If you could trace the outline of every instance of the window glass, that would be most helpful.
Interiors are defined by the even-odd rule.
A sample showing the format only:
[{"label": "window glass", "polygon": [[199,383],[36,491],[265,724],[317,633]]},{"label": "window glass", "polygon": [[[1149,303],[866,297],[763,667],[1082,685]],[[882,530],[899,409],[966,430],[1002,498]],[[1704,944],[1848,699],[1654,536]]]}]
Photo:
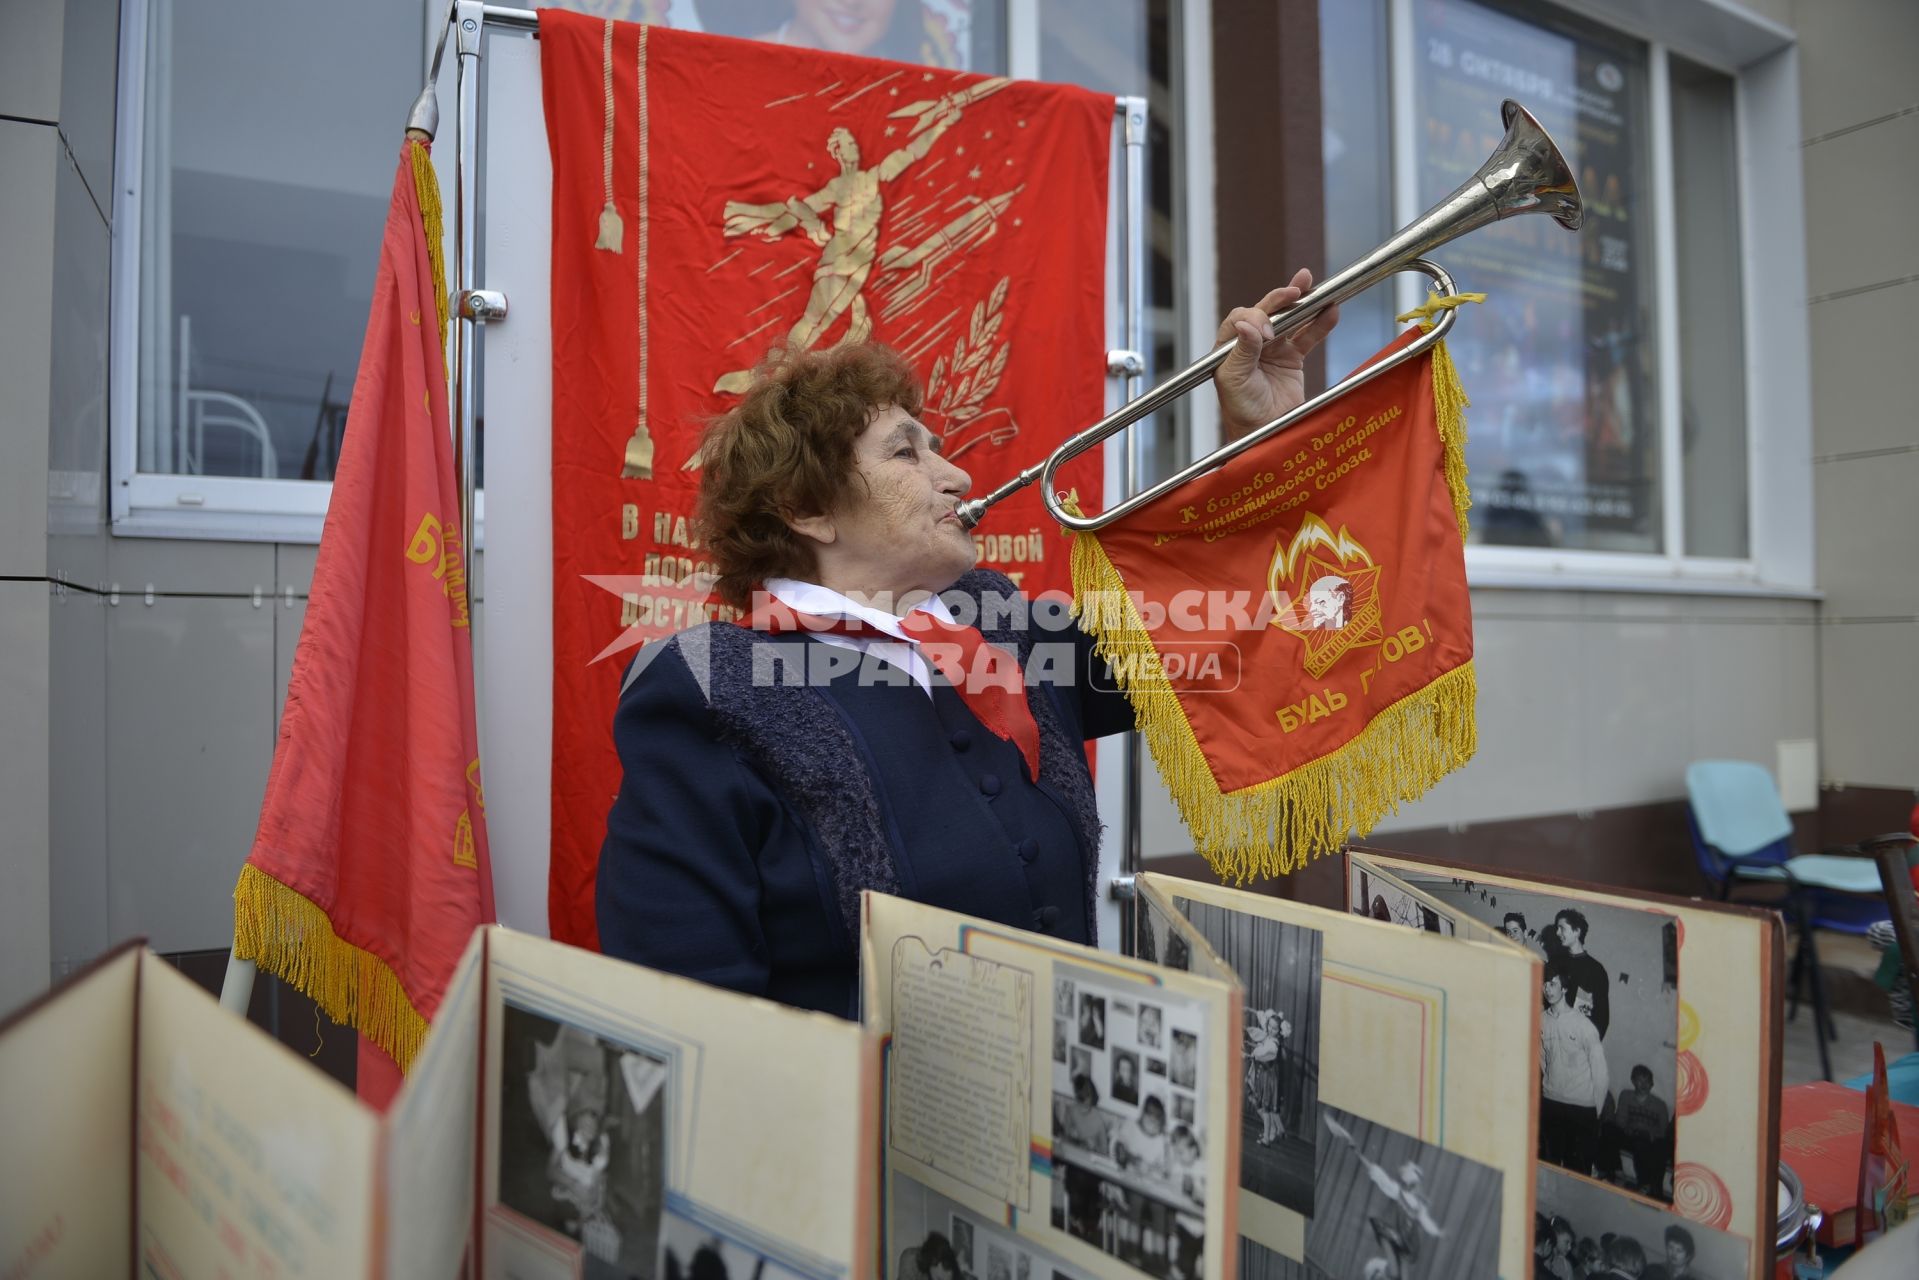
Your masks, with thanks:
[{"label": "window glass", "polygon": [[[1321,279],[1361,259],[1389,237],[1393,230],[1392,158],[1386,6],[1383,0],[1325,0],[1320,9],[1326,259],[1315,275]],[[1394,330],[1394,288],[1387,282],[1342,303],[1340,323],[1326,341],[1326,374],[1329,382],[1338,380],[1391,340]]]},{"label": "window glass", "polygon": [[[1192,360],[1184,336],[1191,327],[1184,309],[1180,255],[1184,218],[1179,181],[1186,160],[1180,148],[1178,6],[1175,0],[1040,0],[1040,79],[1074,84],[1102,93],[1148,99],[1146,210],[1147,275],[1144,304],[1149,386]],[[1141,486],[1170,474],[1188,461],[1189,407],[1183,398],[1130,430],[1147,432]]]},{"label": "window glass", "polygon": [[617,19],[649,22],[685,29],[930,65],[996,74],[1005,72],[1004,0],[557,0],[556,6]]},{"label": "window glass", "polygon": [[150,0],[142,147],[138,466],[146,472],[318,480],[331,479],[370,305],[382,223],[408,108],[420,84],[422,30],[418,8],[380,0],[332,0],[323,11],[247,0]]},{"label": "window glass", "polygon": [[1663,548],[1654,306],[1647,165],[1648,57],[1643,47],[1596,27],[1553,16],[1530,20],[1467,0],[1415,0],[1413,26],[1418,194],[1422,208],[1437,202],[1469,177],[1500,141],[1500,100],[1514,97],[1534,113],[1572,160],[1585,202],[1585,229],[1573,236],[1546,217],[1518,217],[1472,233],[1433,254],[1464,290],[1487,292],[1489,302],[1464,314],[1449,343],[1471,401],[1468,450],[1477,542],[1655,553]]},{"label": "window glass", "polygon": [[1681,430],[1686,554],[1705,557],[1744,558],[1749,554],[1748,474],[1739,219],[1734,84],[1730,77],[1671,56],[1674,190],[1681,377]]}]

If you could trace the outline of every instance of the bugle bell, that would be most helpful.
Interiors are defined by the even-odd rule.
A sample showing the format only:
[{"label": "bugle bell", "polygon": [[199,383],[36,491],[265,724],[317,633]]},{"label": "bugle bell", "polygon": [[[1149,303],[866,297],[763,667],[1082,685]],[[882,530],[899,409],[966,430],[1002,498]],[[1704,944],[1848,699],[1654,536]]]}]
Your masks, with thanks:
[{"label": "bugle bell", "polygon": [[[1422,255],[1497,219],[1542,212],[1572,231],[1582,226],[1583,210],[1572,168],[1534,115],[1509,98],[1501,105],[1506,134],[1492,154],[1459,188],[1363,258],[1316,285],[1289,308],[1272,318],[1274,338],[1302,325],[1324,310],[1403,270],[1417,270],[1431,277],[1445,295],[1455,292],[1450,276]],[[1449,330],[1454,314],[1448,309],[1422,338],[1322,393],[1287,414],[1206,456],[1183,470],[1106,511],[1089,516],[1066,511],[1052,484],[1058,467],[1207,380],[1233,347],[1223,344],[1165,382],[1064,442],[1050,456],[983,497],[960,504],[958,516],[965,527],[975,527],[991,506],[1037,480],[1043,482],[1045,507],[1064,527],[1080,531],[1099,530],[1288,427],[1329,400],[1420,354]]]}]

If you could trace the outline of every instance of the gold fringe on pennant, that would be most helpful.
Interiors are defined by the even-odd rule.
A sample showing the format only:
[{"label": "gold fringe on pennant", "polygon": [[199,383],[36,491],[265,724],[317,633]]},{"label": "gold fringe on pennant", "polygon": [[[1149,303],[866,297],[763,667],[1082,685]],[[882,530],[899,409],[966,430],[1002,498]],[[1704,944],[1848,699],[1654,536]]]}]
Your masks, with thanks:
[{"label": "gold fringe on pennant", "polygon": [[234,956],[254,962],[311,998],[334,1022],[353,1028],[384,1050],[406,1072],[425,1040],[429,1022],[414,1007],[398,978],[383,960],[335,935],[329,917],[314,902],[248,863],[243,867],[235,891]]},{"label": "gold fringe on pennant", "polygon": [[443,251],[443,209],[438,181],[427,146],[416,139],[412,143],[411,164],[417,201],[420,208],[433,279],[432,283],[441,349],[445,349],[449,322],[448,301]]},{"label": "gold fringe on pennant", "polygon": [[1465,449],[1467,436],[1465,410],[1470,404],[1444,340],[1436,344],[1432,359],[1432,386],[1437,429],[1444,448],[1444,473],[1455,511],[1462,543],[1467,539],[1469,531],[1468,513],[1472,504],[1468,482]]}]

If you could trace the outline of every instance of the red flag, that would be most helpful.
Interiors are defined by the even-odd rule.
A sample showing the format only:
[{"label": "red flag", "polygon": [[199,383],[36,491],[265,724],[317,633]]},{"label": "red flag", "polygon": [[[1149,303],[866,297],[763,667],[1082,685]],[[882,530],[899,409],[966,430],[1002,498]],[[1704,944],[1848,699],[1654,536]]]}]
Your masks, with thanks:
[{"label": "red flag", "polygon": [[[1217,873],[1237,879],[1290,872],[1375,822],[1470,759],[1476,746],[1472,626],[1463,552],[1466,524],[1463,395],[1442,344],[1350,390],[1288,429],[1099,532],[1080,535],[1074,551],[1075,601],[1137,713],[1144,736],[1200,851]],[[1414,340],[1410,330],[1381,356]]]},{"label": "red flag", "polygon": [[[620,770],[610,731],[622,669],[638,641],[721,615],[700,577],[710,567],[689,526],[701,476],[696,450],[704,423],[735,405],[756,360],[775,344],[815,350],[866,336],[902,351],[926,384],[925,421],[983,494],[1103,415],[1106,193],[1113,100],[1087,91],[541,11],[542,81],[553,170],[554,721],[550,922],[554,938],[592,945],[594,872]],[[976,537],[981,564],[1007,571],[1029,594],[1068,586],[1069,545],[1031,487],[997,506]],[[1067,465],[1059,483],[1097,501],[1102,470],[1096,453]]]},{"label": "red flag", "polygon": [[448,419],[438,188],[425,146],[408,140],[401,153],[345,436],[255,841],[236,888],[235,952],[307,993],[331,1018],[355,1028],[405,1069],[419,1048],[450,973],[475,926],[495,919],[478,756],[470,619]]},{"label": "red flag", "polygon": [[1866,1091],[1864,1132],[1860,1155],[1856,1212],[1857,1235],[1862,1244],[1871,1242],[1904,1223],[1910,1212],[1908,1202],[1909,1162],[1902,1149],[1897,1117],[1891,1101],[1883,1045],[1875,1041],[1873,1078]]}]

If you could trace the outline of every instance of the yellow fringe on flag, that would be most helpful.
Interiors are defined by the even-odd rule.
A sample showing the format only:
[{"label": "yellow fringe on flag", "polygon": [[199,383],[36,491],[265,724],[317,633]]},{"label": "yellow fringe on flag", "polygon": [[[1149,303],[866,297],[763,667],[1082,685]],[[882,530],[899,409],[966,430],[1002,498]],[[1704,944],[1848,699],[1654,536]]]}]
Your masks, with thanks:
[{"label": "yellow fringe on flag", "polygon": [[[1070,564],[1075,611],[1134,708],[1135,722],[1202,855],[1220,879],[1241,883],[1251,878],[1288,874],[1343,845],[1351,833],[1366,833],[1404,801],[1417,798],[1476,754],[1476,674],[1470,659],[1377,713],[1360,733],[1342,746],[1277,778],[1231,793],[1221,792],[1128,588],[1094,533],[1075,533]],[[1466,398],[1443,341],[1432,356],[1436,427],[1444,448],[1444,470],[1464,542],[1470,501],[1464,459]],[[1068,499],[1067,510],[1078,516],[1077,503]]]},{"label": "yellow fringe on flag", "polygon": [[1465,459],[1466,431],[1465,410],[1470,404],[1443,339],[1435,347],[1432,358],[1433,394],[1437,429],[1444,448],[1444,473],[1456,514],[1462,544],[1467,539],[1469,531],[1468,512],[1472,506]]},{"label": "yellow fringe on flag", "polygon": [[433,279],[432,283],[441,349],[445,350],[449,323],[448,300],[443,252],[443,209],[438,181],[427,146],[415,139],[411,149],[411,165],[417,201],[420,207]]},{"label": "yellow fringe on flag", "polygon": [[243,867],[235,891],[234,956],[254,962],[308,996],[335,1022],[355,1029],[385,1051],[406,1072],[425,1040],[429,1022],[414,1007],[397,977],[383,960],[336,935],[328,915],[309,899],[248,863]]}]

